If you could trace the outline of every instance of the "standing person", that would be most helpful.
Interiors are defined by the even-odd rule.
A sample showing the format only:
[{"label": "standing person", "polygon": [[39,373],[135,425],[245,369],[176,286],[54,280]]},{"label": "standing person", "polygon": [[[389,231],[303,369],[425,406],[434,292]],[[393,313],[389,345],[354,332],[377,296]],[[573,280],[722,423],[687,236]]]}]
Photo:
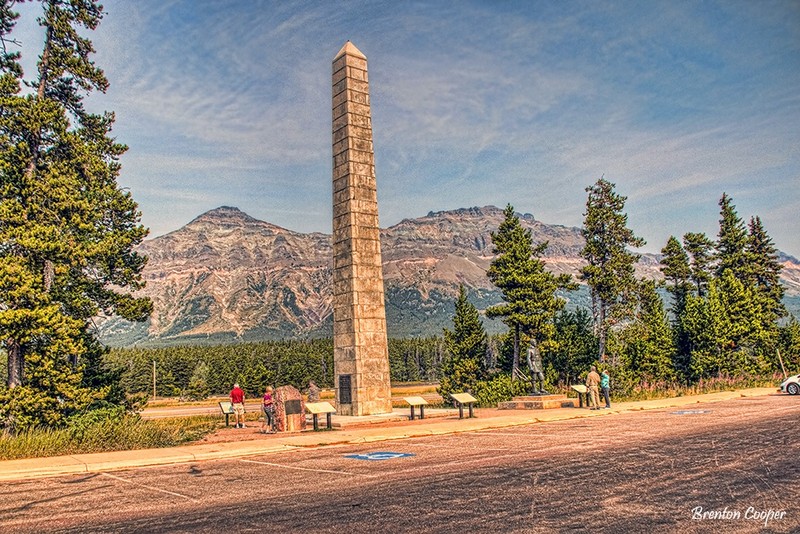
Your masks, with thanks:
[{"label": "standing person", "polygon": [[235,383],[233,388],[230,393],[230,399],[233,406],[236,417],[236,428],[245,428],[244,419],[245,410],[244,401],[245,396],[244,391],[240,388],[238,383]]},{"label": "standing person", "polygon": [[[273,395],[272,397],[273,390],[272,386],[267,386],[262,399],[262,409],[264,414],[264,418],[261,429],[261,433],[271,433],[275,432],[275,409]],[[269,430],[267,430],[267,425],[269,425]]]},{"label": "standing person", "polygon": [[610,409],[610,379],[608,371],[604,370],[601,374],[600,384],[600,388],[602,392],[605,402],[605,409]]},{"label": "standing person", "polygon": [[309,381],[308,390],[308,402],[313,403],[320,402],[320,389],[313,381]]},{"label": "standing person", "polygon": [[600,376],[597,372],[595,366],[591,366],[591,369],[586,378],[586,385],[589,391],[590,402],[591,410],[599,410],[599,394],[598,387],[601,380]]}]

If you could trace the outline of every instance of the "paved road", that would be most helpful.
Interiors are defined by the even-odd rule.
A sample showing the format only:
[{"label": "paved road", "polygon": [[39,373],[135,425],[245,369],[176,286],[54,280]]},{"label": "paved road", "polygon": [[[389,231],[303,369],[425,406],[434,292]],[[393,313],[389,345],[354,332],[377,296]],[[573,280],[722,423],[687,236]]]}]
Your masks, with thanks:
[{"label": "paved road", "polygon": [[[184,406],[179,405],[162,407],[146,407],[141,413],[142,418],[147,419],[157,419],[179,417],[185,417],[201,415],[220,415],[221,412],[217,401],[212,404]],[[254,401],[250,400],[245,403],[246,412],[261,412],[261,403],[258,399]]]},{"label": "paved road", "polygon": [[[800,532],[800,443],[797,430],[800,402],[792,396],[770,396],[694,405],[687,409],[673,409],[621,414],[495,430],[358,445],[306,449],[243,459],[5,483],[0,486],[0,532],[370,532],[549,532],[572,531],[613,532]],[[695,519],[700,506],[705,513],[740,513],[739,519]],[[765,523],[750,516],[771,511],[780,517]],[[368,455],[368,459],[350,458],[355,454]],[[411,456],[380,455],[381,451]]]}]

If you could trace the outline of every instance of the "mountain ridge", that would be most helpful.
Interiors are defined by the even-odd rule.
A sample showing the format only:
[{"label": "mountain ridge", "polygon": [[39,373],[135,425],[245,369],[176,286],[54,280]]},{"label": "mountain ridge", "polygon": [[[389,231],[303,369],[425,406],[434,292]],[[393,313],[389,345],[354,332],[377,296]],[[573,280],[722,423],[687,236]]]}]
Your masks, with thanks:
[{"label": "mountain ridge", "polygon": [[[106,320],[100,327],[101,339],[109,345],[244,340],[326,336],[332,334],[332,250],[330,234],[297,232],[254,218],[234,206],[221,206],[203,213],[178,230],[144,241],[136,250],[149,258],[142,275],[148,285],[136,294],[149,296],[154,302],[154,311],[148,322],[135,325],[117,318]],[[469,289],[470,297],[480,310],[499,301],[499,294],[485,275],[493,256],[490,233],[497,230],[505,215],[495,205],[431,212],[422,217],[405,219],[380,231],[389,336],[426,335],[438,334],[450,324],[454,299],[461,283]],[[521,225],[531,230],[534,243],[549,242],[543,257],[549,271],[576,275],[585,263],[579,255],[584,243],[580,228],[538,222],[532,214],[519,214]],[[800,295],[800,262],[783,253],[784,281],[788,292]],[[661,278],[657,255],[643,254],[636,268],[638,277]],[[567,296],[573,303],[588,304],[588,291],[584,290]]]}]

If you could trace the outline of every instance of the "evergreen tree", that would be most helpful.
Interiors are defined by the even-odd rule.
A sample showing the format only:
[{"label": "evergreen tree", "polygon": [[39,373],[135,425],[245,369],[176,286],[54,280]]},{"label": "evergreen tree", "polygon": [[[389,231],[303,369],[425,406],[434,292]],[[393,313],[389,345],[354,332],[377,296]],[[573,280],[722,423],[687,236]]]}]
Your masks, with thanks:
[{"label": "evergreen tree", "polygon": [[[103,14],[98,3],[87,0],[45,0],[39,21],[45,32],[36,78],[25,83],[36,90],[31,94],[22,94],[22,73],[13,54],[4,53],[0,66],[0,172],[0,334],[4,340],[8,361],[8,388],[37,387],[39,392],[55,393],[42,388],[50,379],[32,380],[67,363],[79,379],[64,382],[77,386],[57,393],[64,413],[77,406],[71,401],[86,397],[80,390],[81,358],[96,347],[91,345],[90,318],[100,314],[117,314],[132,321],[147,318],[152,307],[148,300],[134,298],[127,290],[143,287],[140,273],[146,260],[132,250],[145,238],[147,230],[138,223],[140,215],[130,194],[117,187],[116,179],[120,170],[119,158],[127,148],[110,137],[114,114],[88,114],[83,105],[83,96],[93,90],[105,91],[109,82],[89,58],[94,51],[91,41],[79,35],[81,29],[95,30]],[[16,18],[5,1],[0,12],[0,29],[5,50]],[[29,396],[21,390],[0,392],[4,397]],[[58,419],[53,413],[48,421]]]},{"label": "evergreen tree", "polygon": [[784,289],[780,281],[780,273],[782,266],[778,258],[778,252],[762,224],[761,219],[757,216],[750,219],[748,227],[748,238],[746,246],[751,281],[756,287],[759,294],[762,298],[767,312],[766,317],[772,323],[778,318],[786,316],[787,312],[782,301],[784,293]]},{"label": "evergreen tree", "polygon": [[675,377],[673,362],[676,354],[671,328],[661,299],[656,290],[655,282],[648,280],[641,283],[638,288],[638,304],[634,321],[622,332],[623,346],[623,361],[627,370],[631,372],[640,380],[649,381],[672,381]]},{"label": "evergreen tree", "polygon": [[187,398],[194,400],[199,400],[206,399],[210,394],[209,380],[210,368],[204,361],[200,361],[196,365],[190,378],[186,392]]},{"label": "evergreen tree", "polygon": [[573,290],[577,287],[567,274],[555,275],[546,270],[541,258],[548,245],[547,241],[534,247],[530,230],[524,230],[510,203],[504,211],[505,218],[496,232],[491,233],[495,254],[499,254],[492,262],[487,273],[491,282],[501,290],[505,303],[487,308],[487,317],[502,317],[503,322],[511,329],[514,345],[512,368],[512,377],[516,378],[519,373],[520,341],[523,335],[537,344],[552,337],[554,331],[553,320],[557,312],[564,307],[566,301],[555,294],[559,290]]},{"label": "evergreen tree", "polygon": [[692,279],[692,271],[688,255],[683,247],[675,237],[671,235],[667,244],[662,250],[661,270],[665,277],[667,291],[672,295],[673,301],[672,307],[674,340],[675,346],[674,362],[675,368],[685,376],[688,369],[689,342],[686,334],[681,327],[688,297],[696,287]]},{"label": "evergreen tree", "polygon": [[582,232],[586,242],[581,254],[589,264],[581,270],[582,278],[587,282],[591,290],[593,322],[595,333],[599,340],[598,355],[602,361],[605,356],[607,333],[611,324],[630,314],[632,306],[635,302],[636,280],[634,274],[634,267],[640,256],[628,251],[628,247],[640,247],[646,244],[644,240],[636,236],[627,226],[627,215],[623,211],[627,197],[620,196],[614,192],[615,185],[602,178],[585,190],[589,193]]},{"label": "evergreen tree", "polygon": [[717,245],[717,261],[716,272],[717,278],[721,278],[726,270],[730,270],[737,279],[744,282],[749,279],[749,263],[746,249],[748,241],[747,233],[744,222],[738,215],[730,197],[724,193],[719,202],[720,210],[719,231]]},{"label": "evergreen tree", "polygon": [[719,306],[719,301],[694,295],[689,295],[684,314],[681,318],[681,330],[686,333],[689,345],[689,352],[685,360],[689,362],[682,370],[686,378],[692,381],[718,375],[721,369],[721,353],[724,347],[724,341],[720,340],[719,332],[720,328],[719,322],[716,320],[722,311]]},{"label": "evergreen tree", "polygon": [[714,259],[714,242],[709,239],[704,233],[686,233],[683,237],[684,247],[690,258],[691,278],[695,285],[696,291],[699,296],[705,296],[708,283],[712,278],[713,274],[712,266]]},{"label": "evergreen tree", "polygon": [[780,370],[781,366],[780,361],[782,360],[784,369],[789,373],[793,372],[792,369],[800,369],[800,322],[792,315],[787,324],[779,329],[779,348],[781,357],[775,356],[776,363],[775,368]]},{"label": "evergreen tree", "polygon": [[768,365],[767,350],[774,347],[777,341],[777,329],[765,327],[764,311],[753,287],[743,283],[728,269],[721,278],[710,282],[706,299],[693,296],[689,298],[682,326],[687,333],[691,344],[691,358],[690,369],[694,379],[722,375],[754,374],[765,371]]},{"label": "evergreen tree", "polygon": [[486,371],[484,363],[487,349],[487,335],[481,321],[477,309],[468,301],[466,290],[462,284],[455,306],[455,314],[453,318],[453,331],[444,329],[444,337],[447,353],[441,367],[440,382],[438,389],[439,394],[446,399],[450,393],[462,392],[466,390],[474,391],[477,383],[485,377]]},{"label": "evergreen tree", "polygon": [[566,386],[582,382],[582,376],[595,360],[597,352],[597,339],[592,333],[592,321],[587,309],[579,308],[575,311],[562,310],[554,319],[555,333],[553,341],[544,353],[546,373],[551,383]]},{"label": "evergreen tree", "polygon": [[674,300],[673,309],[673,313],[676,317],[681,315],[685,307],[686,299],[692,288],[691,279],[691,270],[689,262],[689,257],[681,244],[674,236],[670,236],[666,245],[661,251],[662,255],[660,271],[664,274],[667,290],[672,296]]}]

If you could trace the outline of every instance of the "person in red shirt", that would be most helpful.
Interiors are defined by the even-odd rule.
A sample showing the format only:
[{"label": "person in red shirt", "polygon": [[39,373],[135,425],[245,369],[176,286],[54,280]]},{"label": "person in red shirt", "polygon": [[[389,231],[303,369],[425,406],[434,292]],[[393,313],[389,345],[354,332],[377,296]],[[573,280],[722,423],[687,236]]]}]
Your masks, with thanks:
[{"label": "person in red shirt", "polygon": [[230,393],[230,399],[233,406],[236,418],[236,428],[245,428],[244,419],[245,410],[244,405],[244,400],[245,396],[244,391],[240,388],[238,383],[235,383],[233,388]]}]

